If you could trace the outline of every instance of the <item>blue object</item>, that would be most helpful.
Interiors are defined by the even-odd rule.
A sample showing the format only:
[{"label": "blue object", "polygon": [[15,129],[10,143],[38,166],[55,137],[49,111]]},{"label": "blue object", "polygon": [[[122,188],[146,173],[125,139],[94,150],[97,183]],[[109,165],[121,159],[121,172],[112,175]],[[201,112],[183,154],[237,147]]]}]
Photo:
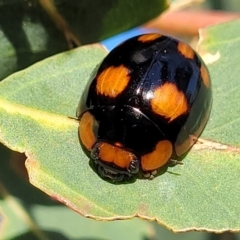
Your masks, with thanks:
[{"label": "blue object", "polygon": [[124,41],[132,37],[142,34],[148,33],[159,32],[158,30],[145,28],[141,27],[137,27],[127,31],[123,32],[112,37],[104,40],[100,43],[105,46],[105,48],[109,50],[110,51],[118,45]]}]

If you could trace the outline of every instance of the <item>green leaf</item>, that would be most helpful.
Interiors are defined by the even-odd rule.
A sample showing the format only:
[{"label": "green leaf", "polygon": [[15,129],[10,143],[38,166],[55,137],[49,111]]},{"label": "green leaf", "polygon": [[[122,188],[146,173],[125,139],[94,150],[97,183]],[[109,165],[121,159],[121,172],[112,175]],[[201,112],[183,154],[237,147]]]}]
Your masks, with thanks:
[{"label": "green leaf", "polygon": [[235,146],[239,145],[240,139],[240,132],[239,125],[240,121],[239,116],[239,110],[236,105],[240,97],[238,86],[239,80],[239,75],[240,71],[238,65],[240,57],[240,50],[238,47],[240,40],[240,31],[239,26],[240,22],[238,20],[227,23],[221,24],[216,27],[211,27],[202,32],[202,36],[204,39],[199,50],[201,51],[203,56],[208,63],[209,61],[209,69],[211,73],[214,97],[214,106],[212,110],[212,117],[205,132],[208,138],[213,139],[218,142]]},{"label": "green leaf", "polygon": [[59,11],[78,35],[82,43],[86,43],[99,41],[137,26],[139,26],[156,17],[168,8],[168,1],[164,0],[152,0],[150,5],[148,1],[140,0],[110,0],[112,1],[104,0],[93,0],[83,1],[69,0],[67,1],[56,1],[56,6]]},{"label": "green leaf", "polygon": [[90,219],[84,218],[70,209],[54,200],[31,185],[26,180],[22,178],[24,169],[24,159],[22,155],[17,153],[12,153],[7,149],[0,145],[0,162],[1,166],[0,171],[0,239],[5,240],[24,240],[55,239],[59,240],[76,239],[93,239],[97,240],[110,239],[114,239],[118,240],[127,239],[137,240],[142,239],[150,239],[156,233],[153,227],[149,222],[138,219],[125,221],[107,222],[101,222]]},{"label": "green leaf", "polygon": [[239,35],[233,33],[239,31],[239,20],[224,26],[220,25],[203,30],[203,38],[202,45],[205,50],[204,58],[209,52],[213,57],[218,51],[221,57],[209,66],[212,78],[214,95],[213,110],[208,124],[202,136],[202,140],[190,152],[184,159],[184,164],[171,168],[166,172],[152,181],[146,180],[139,180],[130,184],[114,185],[100,179],[89,166],[89,160],[81,150],[78,137],[78,122],[68,117],[74,117],[80,96],[93,70],[106,53],[101,48],[89,46],[55,56],[11,76],[0,84],[0,140],[12,149],[19,151],[25,151],[28,157],[27,166],[31,182],[36,186],[76,211],[87,217],[98,219],[127,219],[135,216],[156,221],[176,231],[196,230],[208,230],[220,232],[225,230],[238,231],[240,224],[239,191],[240,185],[238,180],[240,176],[239,165],[240,159],[237,141],[240,131],[235,125],[239,125],[239,113],[237,101],[239,95],[236,88],[239,74],[237,47],[239,40]]},{"label": "green leaf", "polygon": [[[15,71],[20,70],[40,60],[57,53],[64,51],[68,49],[68,45],[63,32],[60,31],[52,19],[37,1],[9,0],[2,0],[0,3],[1,10],[0,19],[0,40],[1,38],[0,48],[1,55],[0,62],[0,80],[6,77]],[[126,0],[101,0],[82,1],[70,0],[50,1],[42,1],[53,6],[62,19],[66,22],[71,30],[72,34],[78,38],[82,44],[97,42],[113,35],[142,24],[156,17],[168,7],[167,0],[152,0],[150,5],[146,0],[134,0],[130,1]]]}]

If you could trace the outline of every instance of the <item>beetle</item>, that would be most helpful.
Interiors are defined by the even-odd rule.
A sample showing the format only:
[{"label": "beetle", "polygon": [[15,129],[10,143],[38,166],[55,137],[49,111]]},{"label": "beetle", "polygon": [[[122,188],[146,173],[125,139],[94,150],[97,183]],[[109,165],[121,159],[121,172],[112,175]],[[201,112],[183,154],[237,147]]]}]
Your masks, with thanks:
[{"label": "beetle", "polygon": [[77,115],[79,122],[79,138],[84,149],[89,153],[97,172],[102,178],[115,182],[127,181],[132,178],[136,178],[142,172],[144,177],[152,179],[158,170],[174,159],[178,158],[189,151],[205,127],[210,114],[212,99],[211,83],[208,69],[198,54],[187,44],[174,38],[155,33],[136,36],[127,40],[115,48],[107,55],[99,66],[93,79],[88,84],[79,104]]}]

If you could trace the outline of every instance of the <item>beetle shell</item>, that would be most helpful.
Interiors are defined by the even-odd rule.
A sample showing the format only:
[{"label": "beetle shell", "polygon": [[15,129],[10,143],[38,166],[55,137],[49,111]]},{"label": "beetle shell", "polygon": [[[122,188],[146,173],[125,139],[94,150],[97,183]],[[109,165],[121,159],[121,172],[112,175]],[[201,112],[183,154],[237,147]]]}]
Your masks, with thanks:
[{"label": "beetle shell", "polygon": [[79,130],[80,141],[82,145],[90,155],[96,169],[101,177],[115,182],[126,180],[132,177],[137,177],[141,171],[151,179],[158,169],[166,165],[170,160],[186,153],[192,146],[201,133],[209,117],[212,101],[211,84],[208,71],[204,63],[194,50],[187,44],[173,38],[154,33],[133,37],[115,48],[107,55],[98,68],[94,77],[86,88],[79,105],[77,117],[80,121]]}]

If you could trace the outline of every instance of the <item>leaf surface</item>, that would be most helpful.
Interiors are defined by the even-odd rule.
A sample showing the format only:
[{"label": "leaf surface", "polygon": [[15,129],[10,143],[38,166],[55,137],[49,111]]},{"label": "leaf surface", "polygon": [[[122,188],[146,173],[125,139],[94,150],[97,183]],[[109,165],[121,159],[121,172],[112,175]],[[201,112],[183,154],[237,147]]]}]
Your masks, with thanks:
[{"label": "leaf surface", "polygon": [[95,67],[107,53],[97,46],[87,46],[55,56],[11,76],[0,84],[0,140],[11,149],[22,152],[26,152],[28,156],[27,165],[31,182],[36,186],[81,214],[87,217],[98,219],[126,219],[136,216],[146,219],[155,220],[171,229],[177,231],[196,230],[209,230],[219,232],[227,230],[238,231],[240,225],[239,190],[240,166],[239,143],[240,130],[238,127],[240,119],[238,102],[240,95],[238,90],[239,62],[238,48],[239,40],[239,20],[228,24],[211,27],[202,31],[202,39],[199,51],[207,62],[215,53],[220,53],[213,63],[208,64],[212,80],[214,101],[210,120],[199,142],[184,159],[184,165],[179,165],[169,169],[163,174],[152,181],[146,180],[138,180],[134,183],[117,185],[106,182],[98,177],[89,165],[89,160],[81,149],[78,137],[78,122],[73,119],[81,94]]}]

